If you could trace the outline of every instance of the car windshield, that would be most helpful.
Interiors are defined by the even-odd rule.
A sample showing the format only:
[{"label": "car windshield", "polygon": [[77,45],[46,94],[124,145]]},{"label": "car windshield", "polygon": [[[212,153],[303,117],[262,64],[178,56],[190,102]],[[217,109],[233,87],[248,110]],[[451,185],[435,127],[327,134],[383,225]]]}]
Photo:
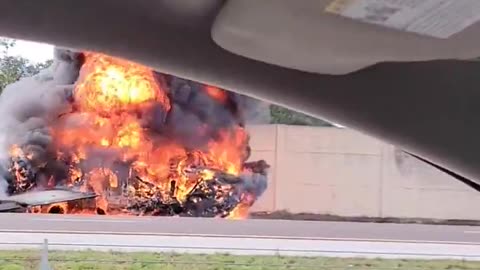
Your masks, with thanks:
[{"label": "car windshield", "polygon": [[476,191],[455,175],[400,148],[328,120],[310,116],[292,109],[214,86],[159,72],[134,62],[98,52],[71,50],[50,45],[0,37],[0,163],[0,265],[10,269],[177,269],[433,269],[480,269],[480,215],[470,207],[480,199]]}]

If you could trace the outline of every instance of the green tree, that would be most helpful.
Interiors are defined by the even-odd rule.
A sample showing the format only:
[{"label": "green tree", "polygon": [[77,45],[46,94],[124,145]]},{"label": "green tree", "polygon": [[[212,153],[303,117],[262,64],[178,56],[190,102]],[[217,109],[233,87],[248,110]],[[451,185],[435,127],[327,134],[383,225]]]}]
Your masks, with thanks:
[{"label": "green tree", "polygon": [[321,119],[309,116],[302,113],[298,112],[276,105],[271,105],[270,109],[271,117],[271,123],[274,124],[300,125],[315,126],[333,126],[332,124]]},{"label": "green tree", "polygon": [[53,61],[49,60],[45,62],[39,63],[33,63],[29,60],[23,57],[19,56],[9,56],[9,50],[15,46],[15,40],[3,38],[0,38],[0,93],[7,85],[12,83],[18,80],[23,77],[33,76],[43,69],[51,65]]}]

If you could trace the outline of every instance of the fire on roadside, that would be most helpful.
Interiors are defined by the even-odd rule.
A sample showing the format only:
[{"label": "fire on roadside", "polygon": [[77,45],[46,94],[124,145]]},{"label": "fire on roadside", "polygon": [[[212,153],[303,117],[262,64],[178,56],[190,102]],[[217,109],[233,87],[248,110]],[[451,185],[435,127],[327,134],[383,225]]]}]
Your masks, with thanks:
[{"label": "fire on roadside", "polygon": [[[232,218],[245,218],[248,214],[248,210],[259,194],[244,183],[259,175],[265,175],[267,166],[264,162],[246,162],[249,155],[248,146],[249,136],[241,124],[217,129],[204,125],[198,132],[214,131],[214,137],[205,144],[197,147],[187,146],[173,136],[168,136],[168,129],[156,134],[149,128],[146,115],[154,109],[163,112],[154,121],[167,123],[172,104],[169,89],[164,77],[139,64],[97,53],[84,53],[85,59],[73,92],[72,113],[61,116],[49,126],[54,141],[50,147],[55,156],[54,160],[65,168],[63,174],[55,173],[42,174],[51,165],[36,161],[28,145],[15,145],[11,147],[12,165],[10,169],[13,193],[25,192],[33,188],[50,188],[60,186],[81,191],[92,192],[98,195],[94,201],[54,204],[42,208],[36,212],[63,213],[86,213],[109,214],[210,216]],[[227,104],[229,97],[224,90],[211,86],[202,86],[205,94],[220,104]],[[41,176],[48,179],[41,182]]]}]

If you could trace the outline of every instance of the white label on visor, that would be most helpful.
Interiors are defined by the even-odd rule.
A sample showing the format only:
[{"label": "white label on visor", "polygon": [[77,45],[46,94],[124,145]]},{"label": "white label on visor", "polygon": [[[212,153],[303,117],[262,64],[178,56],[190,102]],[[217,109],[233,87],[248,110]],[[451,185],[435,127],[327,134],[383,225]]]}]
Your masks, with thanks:
[{"label": "white label on visor", "polygon": [[403,31],[410,32],[432,37],[446,39],[472,25],[480,20],[480,0],[334,0],[326,9],[327,12],[335,14],[355,20],[379,25]]}]

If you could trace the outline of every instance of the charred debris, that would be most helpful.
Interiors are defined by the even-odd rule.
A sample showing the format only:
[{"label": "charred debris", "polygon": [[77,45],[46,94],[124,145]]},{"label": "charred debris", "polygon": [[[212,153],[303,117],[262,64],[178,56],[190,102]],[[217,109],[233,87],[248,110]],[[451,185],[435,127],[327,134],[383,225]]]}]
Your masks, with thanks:
[{"label": "charred debris", "polygon": [[[4,147],[9,152],[3,159],[0,174],[6,187],[5,194],[0,196],[0,212],[84,213],[204,217],[228,217],[248,210],[267,188],[267,170],[269,166],[264,160],[247,162],[250,156],[249,137],[243,134],[247,118],[257,109],[255,100],[241,95],[153,71],[156,82],[165,95],[161,103],[157,100],[149,100],[148,106],[125,110],[106,113],[104,109],[96,113],[104,120],[136,118],[143,136],[153,147],[145,151],[163,149],[163,144],[173,144],[182,148],[180,155],[169,154],[168,171],[160,177],[152,174],[148,164],[139,168],[138,153],[128,156],[115,150],[92,144],[82,145],[81,149],[87,152],[78,155],[78,148],[60,144],[56,130],[66,118],[85,114],[80,104],[87,104],[79,99],[89,95],[79,95],[79,80],[83,78],[83,84],[92,84],[84,73],[86,55],[57,48],[54,66],[38,75],[34,79],[28,78],[7,88],[0,98],[0,107],[12,97],[22,102],[21,98],[14,97],[28,91],[29,87],[43,88],[38,99],[55,100],[55,105],[32,109],[35,99],[11,108],[4,106],[3,113],[11,113],[14,120],[10,129],[14,131],[3,135],[6,139]],[[224,134],[232,134],[237,144],[227,156],[235,156],[236,170],[231,170],[217,160],[224,155],[212,154],[211,145],[233,145],[228,141],[223,141]],[[94,104],[93,108],[102,108],[102,104]],[[85,125],[84,130],[97,127]],[[126,77],[128,81],[139,76]],[[107,145],[113,145],[113,141],[109,141]],[[77,132],[83,129],[71,129]],[[123,128],[120,123],[116,128]]]}]

